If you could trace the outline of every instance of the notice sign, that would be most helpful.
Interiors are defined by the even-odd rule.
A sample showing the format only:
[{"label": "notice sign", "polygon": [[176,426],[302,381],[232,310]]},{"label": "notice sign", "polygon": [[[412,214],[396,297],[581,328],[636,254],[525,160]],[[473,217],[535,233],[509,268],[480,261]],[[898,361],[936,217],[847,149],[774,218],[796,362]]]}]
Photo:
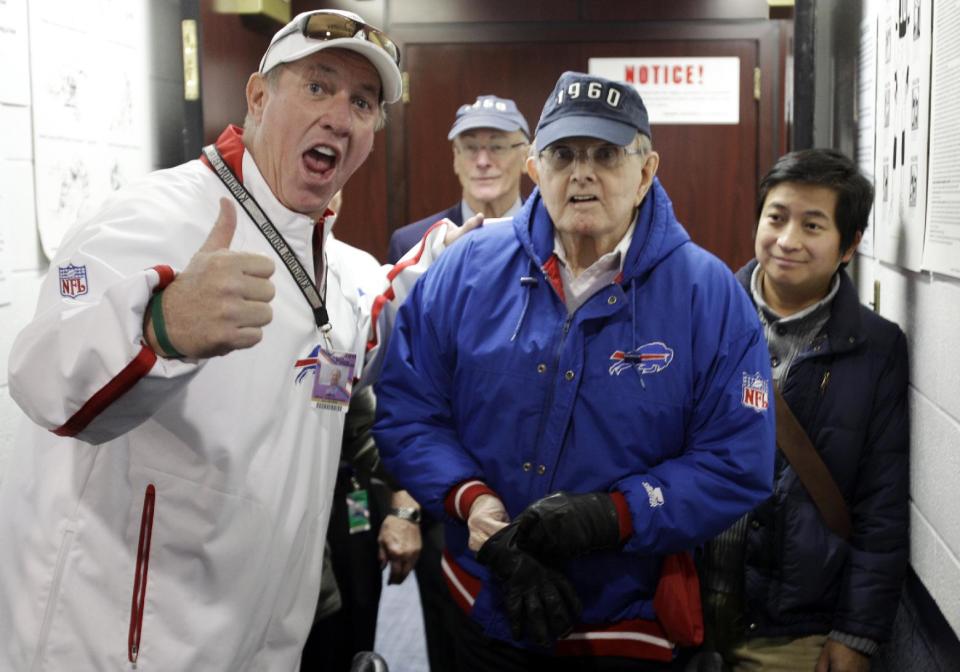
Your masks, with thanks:
[{"label": "notice sign", "polygon": [[735,57],[708,57],[704,58],[590,58],[588,67],[591,74],[631,84],[642,96],[652,124],[739,124],[740,59]]}]

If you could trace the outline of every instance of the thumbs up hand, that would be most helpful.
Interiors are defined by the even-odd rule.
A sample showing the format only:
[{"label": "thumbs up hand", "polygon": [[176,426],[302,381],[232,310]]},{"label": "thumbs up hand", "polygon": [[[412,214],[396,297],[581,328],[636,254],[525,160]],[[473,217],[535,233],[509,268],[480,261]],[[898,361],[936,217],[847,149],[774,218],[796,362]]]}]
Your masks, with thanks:
[{"label": "thumbs up hand", "polygon": [[[219,215],[204,243],[194,255],[186,267],[164,291],[162,307],[166,331],[171,344],[187,358],[204,358],[226,354],[234,350],[252,347],[262,339],[262,327],[272,321],[272,310],[269,304],[276,292],[271,279],[275,266],[272,259],[263,255],[229,250],[238,220],[234,205],[228,198],[221,198]],[[149,345],[160,354],[149,310],[146,314],[144,333]]]}]

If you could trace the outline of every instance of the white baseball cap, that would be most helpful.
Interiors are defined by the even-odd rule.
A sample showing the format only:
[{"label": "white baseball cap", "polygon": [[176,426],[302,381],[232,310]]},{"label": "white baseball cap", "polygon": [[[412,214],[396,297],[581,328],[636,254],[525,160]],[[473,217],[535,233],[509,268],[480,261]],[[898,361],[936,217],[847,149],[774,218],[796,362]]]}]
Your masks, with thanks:
[{"label": "white baseball cap", "polygon": [[480,95],[475,102],[461,105],[456,114],[455,121],[447,136],[450,141],[463,132],[480,128],[490,128],[508,132],[521,131],[528,140],[530,136],[528,124],[513,100],[490,95]]},{"label": "white baseball cap", "polygon": [[265,74],[281,63],[293,62],[326,48],[336,48],[354,51],[367,58],[376,69],[381,79],[383,100],[389,103],[397,102],[402,92],[401,74],[398,65],[400,55],[398,46],[382,31],[368,24],[358,14],[340,10],[316,10],[301,13],[275,34],[261,60],[259,72]]}]

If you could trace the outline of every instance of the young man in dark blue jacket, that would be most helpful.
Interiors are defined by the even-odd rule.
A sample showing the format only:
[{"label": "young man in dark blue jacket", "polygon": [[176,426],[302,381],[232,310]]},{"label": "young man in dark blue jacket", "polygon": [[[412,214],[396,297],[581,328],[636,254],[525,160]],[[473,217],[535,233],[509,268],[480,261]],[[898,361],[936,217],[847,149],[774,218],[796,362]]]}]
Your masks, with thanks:
[{"label": "young man in dark blue jacket", "polygon": [[800,670],[865,672],[878,645],[889,637],[908,560],[908,475],[907,348],[901,329],[861,305],[856,290],[843,268],[851,259],[865,229],[873,198],[873,187],[848,158],[833,150],[813,149],[784,155],[761,181],[754,259],[736,276],[753,301],[765,329],[775,382],[838,486],[852,520],[848,540],[831,531],[788,460],[778,451],[773,496],[709,544],[703,580],[708,631],[718,635],[716,644],[727,665],[736,670]]},{"label": "young man in dark blue jacket", "polygon": [[459,670],[659,670],[673,658],[673,642],[695,636],[700,594],[692,605],[666,558],[704,542],[770,495],[773,460],[773,411],[768,357],[757,315],[732,275],[720,261],[692,243],[674,215],[669,198],[655,176],[659,158],[653,149],[646,107],[632,86],[570,71],[562,76],[544,106],[527,169],[538,188],[513,220],[490,223],[444,255],[435,270],[424,277],[402,309],[378,393],[377,441],[388,468],[431,513],[445,520],[444,572],[454,598],[462,608],[455,637]]}]

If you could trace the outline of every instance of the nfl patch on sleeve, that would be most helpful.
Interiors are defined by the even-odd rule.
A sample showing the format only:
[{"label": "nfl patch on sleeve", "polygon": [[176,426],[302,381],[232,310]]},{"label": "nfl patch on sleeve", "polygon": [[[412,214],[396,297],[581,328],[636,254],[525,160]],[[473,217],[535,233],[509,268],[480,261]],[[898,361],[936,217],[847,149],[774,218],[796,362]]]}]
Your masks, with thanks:
[{"label": "nfl patch on sleeve", "polygon": [[86,267],[69,264],[65,266],[58,267],[60,286],[60,292],[63,297],[71,298],[75,298],[88,292],[88,284]]},{"label": "nfl patch on sleeve", "polygon": [[742,389],[741,404],[745,407],[751,408],[757,412],[764,412],[768,409],[769,395],[769,382],[759,372],[752,374],[744,372],[742,375]]}]

